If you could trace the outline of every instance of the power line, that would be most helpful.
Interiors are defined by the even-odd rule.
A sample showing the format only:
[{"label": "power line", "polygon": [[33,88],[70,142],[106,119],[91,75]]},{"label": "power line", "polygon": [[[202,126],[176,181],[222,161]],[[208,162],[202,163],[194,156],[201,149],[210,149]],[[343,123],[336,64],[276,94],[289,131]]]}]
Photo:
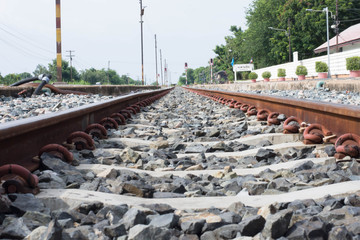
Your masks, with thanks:
[{"label": "power line", "polygon": [[27,43],[31,45],[48,53],[53,54],[53,52],[48,50],[49,49],[46,49],[29,41],[29,39],[25,39],[16,35],[13,33],[5,29],[0,26],[0,30],[1,30],[7,33],[15,38],[16,38]]},{"label": "power line", "polygon": [[24,48],[22,49],[17,46],[16,46],[9,42],[1,38],[0,37],[0,41],[1,41],[10,46],[18,50],[19,52],[23,54],[27,54],[29,56],[44,60],[49,61],[51,61],[51,58],[47,58],[46,56],[42,56],[37,53],[31,52],[32,51]]}]

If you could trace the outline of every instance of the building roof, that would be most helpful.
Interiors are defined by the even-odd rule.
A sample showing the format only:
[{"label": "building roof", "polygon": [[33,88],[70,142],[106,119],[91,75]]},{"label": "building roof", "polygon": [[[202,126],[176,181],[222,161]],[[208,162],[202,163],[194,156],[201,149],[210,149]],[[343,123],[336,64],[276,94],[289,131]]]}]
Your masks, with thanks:
[{"label": "building roof", "polygon": [[[354,44],[355,43],[360,42],[360,23],[359,23],[348,28],[339,34],[338,41],[338,47],[342,47],[348,45]],[[327,51],[327,42],[325,42],[314,50],[315,53],[319,53],[322,52]],[[330,49],[335,49],[336,47],[336,36],[329,40]]]}]

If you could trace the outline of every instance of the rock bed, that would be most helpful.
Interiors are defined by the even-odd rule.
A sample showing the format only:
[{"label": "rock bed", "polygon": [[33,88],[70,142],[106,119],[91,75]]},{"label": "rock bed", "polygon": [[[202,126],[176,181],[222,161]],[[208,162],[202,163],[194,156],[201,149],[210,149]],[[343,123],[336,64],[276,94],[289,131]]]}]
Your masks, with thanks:
[{"label": "rock bed", "polygon": [[36,116],[65,110],[89,104],[104,101],[113,98],[112,96],[90,95],[80,95],[68,94],[64,95],[51,93],[40,95],[35,95],[31,97],[23,98],[25,97],[17,97],[19,98],[0,96],[0,123],[2,123]]},{"label": "rock bed", "polygon": [[[280,90],[261,90],[249,91],[239,90],[236,92],[264,95],[268,95],[282,97],[291,98],[304,99],[313,101],[317,101],[331,103],[350,105],[360,106],[360,93],[356,92],[344,91],[339,91],[331,90],[327,88],[317,88],[319,89],[297,90],[288,90],[284,91]],[[216,90],[225,91],[222,89],[218,89]]]},{"label": "rock bed", "polygon": [[[158,178],[145,173],[136,173],[131,170],[111,170],[96,174],[90,170],[79,170],[74,166],[69,165],[49,154],[42,154],[42,169],[35,172],[39,177],[39,187],[43,189],[81,189],[149,198],[219,196],[232,196],[245,191],[252,195],[267,194],[275,194],[334,183],[358,179],[359,167],[356,161],[338,164],[331,160],[319,165],[309,161],[288,170],[272,171],[268,169],[254,175],[239,176],[234,172],[235,168],[264,166],[299,159],[333,155],[334,151],[333,146],[326,147],[324,151],[308,147],[301,150],[290,149],[283,155],[266,148],[272,144],[265,141],[257,144],[219,143],[209,146],[200,141],[215,141],[232,139],[265,133],[282,132],[282,127],[268,127],[260,124],[254,125],[248,124],[252,121],[239,111],[229,109],[203,98],[178,89],[146,109],[128,122],[152,126],[126,126],[119,130],[109,131],[110,139],[96,141],[97,150],[74,152],[75,159],[74,165],[91,163],[114,164],[135,168],[153,170],[160,168],[181,171],[185,170],[222,169],[214,175],[207,174],[195,175],[190,173],[183,177],[178,177],[171,174]],[[296,239],[360,239],[360,197],[356,195],[339,198],[329,196],[321,200],[299,200],[257,208],[246,206],[239,202],[233,204],[226,209],[177,210],[166,204],[152,204],[133,207],[128,205],[104,206],[101,202],[83,203],[73,209],[59,209],[51,211],[45,207],[46,201],[43,202],[30,194],[13,194],[8,196],[0,196],[0,238],[19,239],[146,239],[263,239],[269,238]],[[261,147],[255,156],[239,158],[206,157],[204,152],[239,151]],[[150,145],[127,146],[120,141],[124,137],[152,141]],[[196,157],[175,158],[178,153],[195,153]]]}]

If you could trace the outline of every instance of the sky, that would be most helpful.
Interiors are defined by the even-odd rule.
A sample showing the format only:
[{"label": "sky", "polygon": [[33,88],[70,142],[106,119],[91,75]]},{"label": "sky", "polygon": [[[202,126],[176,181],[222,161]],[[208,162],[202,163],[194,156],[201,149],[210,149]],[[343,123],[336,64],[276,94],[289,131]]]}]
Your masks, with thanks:
[{"label": "sky", "polygon": [[[155,33],[157,35],[158,57],[158,71],[160,75],[160,48],[162,55],[162,64],[164,69],[165,59],[168,67],[168,80],[175,84],[183,72],[185,61],[190,68],[206,66],[211,58],[215,57],[213,50],[217,45],[225,44],[224,37],[232,34],[229,30],[231,25],[239,26],[246,30],[246,12],[253,0],[227,0],[223,1],[213,0],[142,0],[146,11],[143,17],[144,25],[144,68],[146,83],[150,84],[156,80],[155,47]],[[61,0],[62,55],[63,59],[69,61],[69,50],[73,50],[73,65],[78,70],[84,70],[93,67],[97,69],[108,68],[110,62],[110,68],[115,70],[121,75],[127,75],[136,80],[141,80],[141,47],[140,10],[139,0]],[[2,76],[12,73],[33,72],[38,64],[46,65],[56,58],[56,23],[55,0],[0,0],[0,72]]]}]

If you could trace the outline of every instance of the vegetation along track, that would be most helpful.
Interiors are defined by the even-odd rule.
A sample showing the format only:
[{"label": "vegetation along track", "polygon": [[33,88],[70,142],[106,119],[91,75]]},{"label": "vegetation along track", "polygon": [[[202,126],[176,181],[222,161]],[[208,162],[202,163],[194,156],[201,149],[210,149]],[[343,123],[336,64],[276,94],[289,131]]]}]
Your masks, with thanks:
[{"label": "vegetation along track", "polygon": [[[67,144],[48,146],[39,150],[40,169],[31,174],[17,166],[12,168],[17,177],[3,184],[8,192],[25,191],[35,192],[40,188],[37,198],[52,211],[60,209],[74,209],[89,221],[82,224],[82,219],[72,221],[79,223],[61,227],[68,234],[75,225],[91,225],[94,230],[98,228],[109,238],[126,235],[131,239],[168,239],[183,236],[205,239],[231,239],[237,236],[259,236],[277,238],[283,236],[292,239],[304,237],[353,236],[360,233],[357,223],[360,210],[360,199],[357,194],[360,186],[358,159],[359,155],[359,138],[356,132],[343,132],[345,128],[328,130],[317,122],[308,122],[313,118],[317,119],[314,112],[328,113],[332,117],[340,110],[313,104],[313,108],[306,102],[296,101],[295,110],[290,110],[283,106],[274,112],[273,103],[290,106],[293,100],[263,97],[264,102],[260,104],[260,97],[255,96],[193,89],[187,89],[205,96],[199,96],[178,88],[150,106],[138,103],[145,100],[135,95],[126,98],[132,100],[116,110],[117,114],[109,118],[96,116],[92,122],[102,123],[86,129],[86,134],[67,135]],[[104,205],[109,206],[128,206],[119,216],[97,216],[104,211]],[[344,112],[343,119],[356,119],[360,113],[353,108],[348,118]],[[77,129],[84,129],[83,120],[73,121],[66,120],[65,124],[77,122]],[[154,92],[152,100],[158,99],[170,90]],[[5,178],[10,168],[2,166],[0,172]],[[103,220],[110,226],[100,227],[96,223]],[[299,112],[301,116],[291,117],[292,111]],[[44,131],[49,136],[53,125]],[[92,115],[88,113],[86,119],[92,119]],[[261,109],[263,103],[266,109]]]}]

